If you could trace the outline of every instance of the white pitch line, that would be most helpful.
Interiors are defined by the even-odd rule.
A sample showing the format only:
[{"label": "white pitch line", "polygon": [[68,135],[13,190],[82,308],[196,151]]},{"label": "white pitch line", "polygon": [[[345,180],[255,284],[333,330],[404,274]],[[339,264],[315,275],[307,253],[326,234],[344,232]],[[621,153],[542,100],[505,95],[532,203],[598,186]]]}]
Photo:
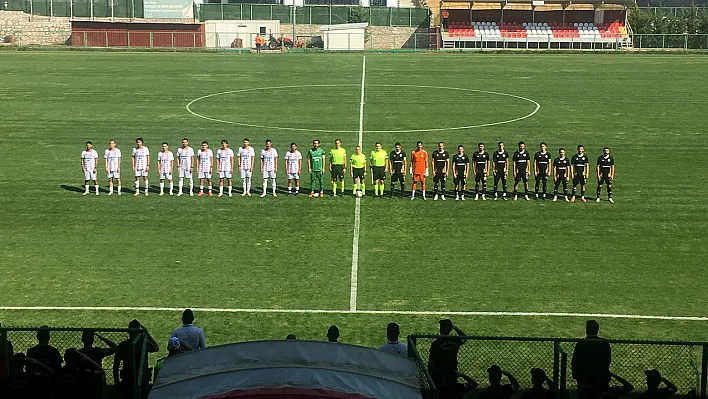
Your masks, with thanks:
[{"label": "white pitch line", "polygon": [[[191,310],[208,313],[253,313],[258,314],[269,313],[292,314],[340,314],[363,315],[400,315],[423,316],[499,316],[522,317],[572,317],[595,318],[626,319],[657,320],[684,321],[708,321],[708,317],[696,316],[673,316],[618,314],[592,313],[555,312],[473,311],[416,311],[394,310],[340,310],[318,309],[268,309],[226,308],[191,308]],[[186,307],[112,307],[90,306],[0,306],[0,311],[41,311],[45,310],[66,311],[136,311],[159,312],[182,312]]]},{"label": "white pitch line", "polygon": [[[351,278],[350,289],[350,311],[355,312],[357,308],[358,276],[358,260],[359,246],[360,224],[360,206],[361,200],[358,196],[355,201],[354,224],[353,234]],[[362,147],[363,141],[363,132],[365,88],[366,57],[363,55],[362,68],[361,91],[359,114],[359,130],[358,145]]]}]

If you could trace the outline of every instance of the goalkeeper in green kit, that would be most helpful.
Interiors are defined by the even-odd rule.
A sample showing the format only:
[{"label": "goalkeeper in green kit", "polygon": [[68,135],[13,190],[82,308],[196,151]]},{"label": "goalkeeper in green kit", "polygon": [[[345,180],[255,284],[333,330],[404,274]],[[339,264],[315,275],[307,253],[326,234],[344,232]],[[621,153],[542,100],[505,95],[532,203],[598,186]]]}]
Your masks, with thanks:
[{"label": "goalkeeper in green kit", "polygon": [[320,191],[318,196],[324,197],[324,192],[323,169],[325,162],[325,151],[320,146],[320,140],[313,140],[313,147],[308,152],[308,167],[311,179],[311,190],[309,196],[311,199],[315,194],[316,179],[319,183],[319,189]]}]

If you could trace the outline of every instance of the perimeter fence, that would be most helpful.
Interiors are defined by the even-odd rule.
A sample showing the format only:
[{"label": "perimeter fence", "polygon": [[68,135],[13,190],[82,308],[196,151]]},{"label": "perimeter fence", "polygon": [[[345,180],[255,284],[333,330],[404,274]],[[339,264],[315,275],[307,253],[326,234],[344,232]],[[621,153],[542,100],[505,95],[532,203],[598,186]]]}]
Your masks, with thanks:
[{"label": "perimeter fence", "polygon": [[[487,369],[492,365],[498,365],[516,377],[523,390],[532,387],[530,371],[533,368],[543,368],[558,388],[559,399],[569,398],[577,389],[576,381],[572,377],[571,366],[575,345],[583,339],[512,337],[496,337],[471,336],[462,338],[466,340],[458,352],[458,370],[476,380],[483,388],[489,385]],[[609,340],[600,340],[610,344],[612,352],[610,370],[630,382],[638,392],[646,388],[645,370],[655,369],[678,387],[678,395],[706,399],[706,378],[708,370],[708,342]],[[410,335],[408,339],[412,357],[422,359],[421,381],[427,378],[427,366],[432,342],[437,339],[451,339],[434,335]]]}]

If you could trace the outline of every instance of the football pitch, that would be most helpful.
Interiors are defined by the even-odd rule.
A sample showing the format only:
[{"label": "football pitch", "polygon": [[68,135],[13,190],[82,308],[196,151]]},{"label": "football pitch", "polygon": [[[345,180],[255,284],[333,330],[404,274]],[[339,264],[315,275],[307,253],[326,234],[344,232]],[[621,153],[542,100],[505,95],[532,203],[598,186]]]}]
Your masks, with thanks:
[{"label": "football pitch", "polygon": [[[705,56],[587,54],[547,55],[366,54],[342,54],[247,55],[171,53],[20,52],[1,52],[0,167],[0,321],[6,326],[123,327],[136,316],[162,344],[179,322],[180,308],[196,308],[197,324],[206,330],[208,345],[255,339],[280,339],[291,333],[303,339],[322,339],[331,323],[341,328],[341,342],[375,346],[385,341],[385,325],[392,320],[401,324],[403,334],[436,332],[438,318],[448,314],[467,334],[581,337],[588,314],[600,320],[602,335],[614,338],[708,340],[707,254],[708,192],[703,155],[708,149],[705,130],[708,124]],[[258,151],[269,138],[281,155],[278,187],[287,187],[281,158],[293,140],[304,155],[313,139],[320,139],[327,152],[338,138],[350,155],[360,140],[367,155],[378,140],[388,152],[398,140],[408,154],[421,139],[430,154],[440,140],[452,154],[459,143],[471,154],[481,140],[490,153],[501,139],[512,154],[517,141],[524,140],[533,154],[544,140],[554,157],[561,146],[572,156],[578,143],[585,145],[592,169],[587,189],[591,202],[512,201],[444,201],[372,198],[342,197],[240,197],[241,179],[234,179],[235,198],[157,197],[156,155],[165,140],[175,152],[184,136],[195,146],[207,139],[214,150],[224,138],[236,149],[247,136]],[[105,173],[99,173],[102,195],[84,197],[80,154],[89,139],[101,156],[111,138],[123,152],[123,196],[107,196]],[[129,155],[136,137],[143,137],[152,155],[151,196],[134,197]],[[595,203],[594,165],[603,146],[610,146],[616,163],[613,203]],[[254,192],[262,189],[259,171],[254,171]],[[302,187],[309,190],[310,179],[304,172]]]}]

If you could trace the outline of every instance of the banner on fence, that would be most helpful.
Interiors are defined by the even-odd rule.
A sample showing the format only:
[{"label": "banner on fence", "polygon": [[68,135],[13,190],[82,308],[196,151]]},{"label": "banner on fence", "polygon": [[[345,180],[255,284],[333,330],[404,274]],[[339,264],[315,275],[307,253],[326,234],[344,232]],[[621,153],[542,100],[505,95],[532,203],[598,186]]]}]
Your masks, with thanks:
[{"label": "banner on fence", "polygon": [[144,0],[144,18],[165,19],[194,18],[193,11],[193,0]]}]

